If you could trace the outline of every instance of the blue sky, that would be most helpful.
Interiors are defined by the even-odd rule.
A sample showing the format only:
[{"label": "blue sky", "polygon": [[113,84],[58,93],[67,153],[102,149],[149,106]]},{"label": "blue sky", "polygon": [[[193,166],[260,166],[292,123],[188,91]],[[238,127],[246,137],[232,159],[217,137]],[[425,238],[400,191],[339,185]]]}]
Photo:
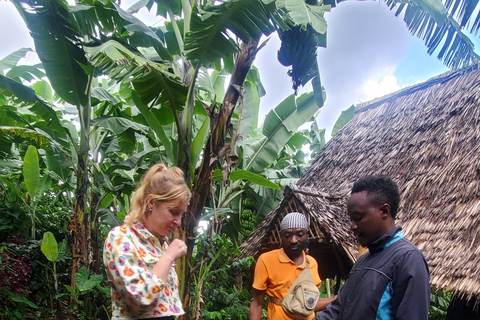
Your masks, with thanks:
[{"label": "blue sky", "polygon": [[[327,39],[327,48],[318,48],[318,58],[322,83],[327,91],[327,100],[317,119],[320,128],[327,128],[327,138],[335,121],[343,110],[354,104],[367,101],[395,91],[407,86],[424,81],[447,70],[440,61],[426,53],[426,48],[421,40],[410,35],[402,19],[394,15],[382,1],[344,1],[325,15],[328,24]],[[257,56],[255,63],[259,70],[267,93],[261,102],[261,118],[292,92],[290,78],[286,75],[288,68],[283,67],[277,60],[277,50],[281,44],[275,34]],[[23,22],[11,3],[7,1],[0,1],[0,59],[21,47],[32,47],[33,43]],[[301,92],[311,91],[311,86],[307,85]],[[34,57],[28,57],[27,62],[34,63]],[[155,19],[143,22],[154,23]],[[130,1],[124,0],[123,5]]]}]

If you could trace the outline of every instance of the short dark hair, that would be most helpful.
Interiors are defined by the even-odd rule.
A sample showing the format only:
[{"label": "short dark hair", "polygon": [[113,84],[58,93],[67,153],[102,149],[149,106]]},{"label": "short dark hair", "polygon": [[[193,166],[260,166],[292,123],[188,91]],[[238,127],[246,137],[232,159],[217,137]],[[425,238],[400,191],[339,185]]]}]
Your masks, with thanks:
[{"label": "short dark hair", "polygon": [[351,192],[352,194],[361,192],[366,191],[369,198],[373,201],[380,206],[385,203],[389,203],[391,210],[391,214],[393,218],[395,218],[398,210],[400,199],[400,195],[398,187],[396,183],[389,177],[385,175],[370,175],[356,181],[353,186]]}]

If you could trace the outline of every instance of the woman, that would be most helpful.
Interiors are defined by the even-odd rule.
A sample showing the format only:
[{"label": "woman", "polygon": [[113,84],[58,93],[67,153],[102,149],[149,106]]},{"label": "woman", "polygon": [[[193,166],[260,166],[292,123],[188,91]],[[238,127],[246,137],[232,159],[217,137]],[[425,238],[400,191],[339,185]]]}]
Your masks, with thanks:
[{"label": "woman", "polygon": [[173,320],[176,316],[184,314],[178,291],[178,280],[174,267],[174,261],[187,253],[187,245],[177,238],[167,245],[167,236],[181,224],[181,219],[187,208],[191,195],[190,191],[184,181],[183,172],[178,168],[167,169],[164,164],[156,164],[144,175],[139,186],[133,196],[131,208],[123,226],[116,227],[109,232],[105,241],[103,260],[106,268],[108,277],[111,282],[112,298],[112,319],[156,319]]}]

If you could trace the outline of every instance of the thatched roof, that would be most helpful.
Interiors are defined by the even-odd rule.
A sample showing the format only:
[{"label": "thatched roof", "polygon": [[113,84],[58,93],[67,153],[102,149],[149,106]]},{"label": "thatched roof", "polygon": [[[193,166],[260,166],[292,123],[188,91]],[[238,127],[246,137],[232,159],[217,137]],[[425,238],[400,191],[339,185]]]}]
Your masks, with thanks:
[{"label": "thatched roof", "polygon": [[[284,199],[259,225],[241,246],[242,256],[252,256],[257,257],[262,253],[280,246],[280,222],[287,213],[296,211],[304,213],[309,223],[309,235],[311,254],[316,258],[321,257],[322,263],[320,273],[323,278],[337,276],[346,278],[357,253],[357,243],[349,227],[349,219],[345,211],[345,197],[328,194],[311,188],[293,185],[286,188]],[[326,256],[326,252],[333,253]]]},{"label": "thatched roof", "polygon": [[379,173],[390,175],[399,185],[402,197],[397,223],[402,226],[407,237],[423,251],[428,261],[431,274],[431,284],[438,288],[447,289],[463,298],[480,297],[480,72],[476,67],[469,71],[450,72],[418,85],[400,91],[392,95],[357,106],[357,114],[324,148],[302,179],[298,182],[298,186],[347,195],[354,181],[368,174]]},{"label": "thatched roof", "polygon": [[[398,183],[401,193],[401,206],[397,216],[397,224],[403,227],[405,235],[425,253],[430,269],[432,286],[453,292],[461,298],[480,297],[480,71],[475,67],[467,71],[453,71],[379,99],[357,106],[357,115],[329,141],[310,168],[298,183],[290,189],[296,197],[301,198],[303,206],[321,228],[342,245],[347,255],[352,255],[354,245],[347,236],[349,223],[338,204],[348,197],[353,182],[368,174],[381,173],[389,175]],[[272,230],[278,223],[280,207],[286,212],[285,200],[267,218],[242,247],[244,251],[255,253],[261,240],[265,243],[265,238],[276,234]],[[328,195],[340,195],[333,205]],[[301,190],[316,194],[323,194],[327,196],[310,196]]]}]

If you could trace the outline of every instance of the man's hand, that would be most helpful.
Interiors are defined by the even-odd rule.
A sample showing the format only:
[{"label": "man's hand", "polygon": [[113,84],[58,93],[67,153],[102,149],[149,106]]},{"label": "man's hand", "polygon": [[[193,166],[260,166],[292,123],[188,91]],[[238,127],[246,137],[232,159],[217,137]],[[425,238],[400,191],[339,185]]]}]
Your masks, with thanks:
[{"label": "man's hand", "polygon": [[319,298],[316,305],[314,309],[315,313],[321,311],[325,310],[329,303],[331,303],[334,299],[335,301],[336,296],[328,298]]}]

